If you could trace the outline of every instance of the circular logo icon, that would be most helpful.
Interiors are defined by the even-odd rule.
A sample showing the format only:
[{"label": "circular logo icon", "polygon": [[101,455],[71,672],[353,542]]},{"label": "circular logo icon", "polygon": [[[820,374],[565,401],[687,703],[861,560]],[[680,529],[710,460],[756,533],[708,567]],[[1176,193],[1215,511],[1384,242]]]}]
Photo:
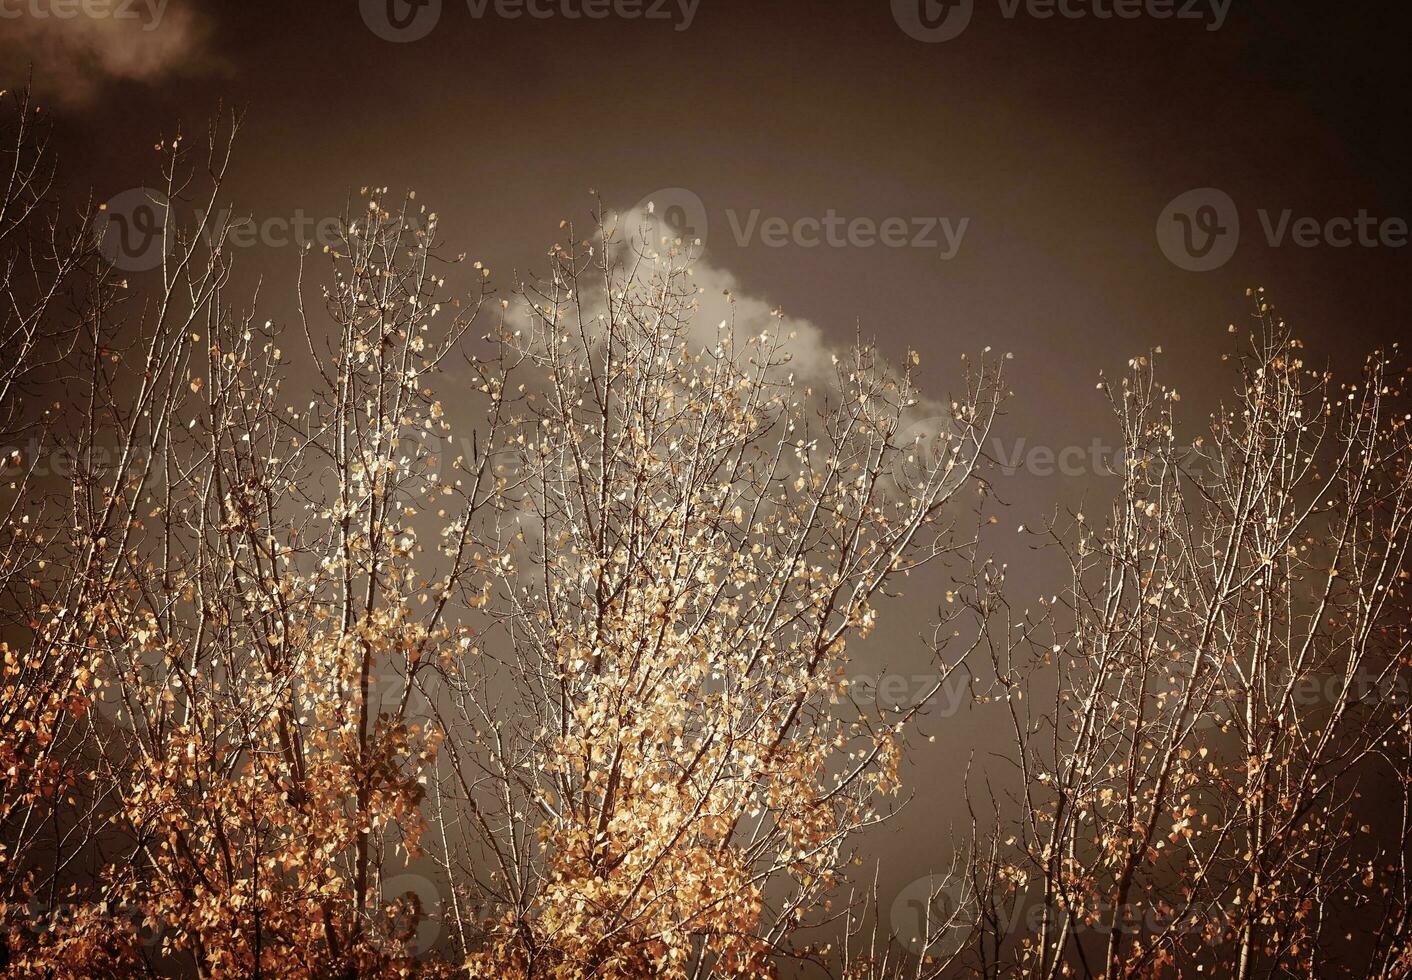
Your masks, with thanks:
[{"label": "circular logo icon", "polygon": [[[968,470],[959,461],[970,456],[965,447],[970,436],[964,426],[951,416],[941,415],[921,419],[903,426],[893,441],[897,449],[891,464],[891,477],[897,492],[907,499],[930,488],[940,493],[950,493],[967,478]],[[949,470],[948,463],[954,463]]]},{"label": "circular logo icon", "polygon": [[396,957],[416,957],[430,950],[441,934],[441,896],[435,885],[426,877],[413,873],[404,873],[383,880],[378,908],[371,910],[368,933],[371,940],[385,954]]},{"label": "circular logo icon", "polygon": [[105,684],[94,692],[91,706],[94,712],[111,726],[114,734],[132,735],[140,731],[139,723],[133,716],[133,710],[142,711],[146,708],[136,697],[130,701],[124,693],[124,686],[117,677],[103,677]]},{"label": "circular logo icon", "polygon": [[704,246],[708,235],[708,215],[702,199],[692,191],[679,187],[666,187],[644,196],[626,217],[630,225],[626,230],[630,236],[641,235],[643,240],[653,245],[660,245],[663,240],[679,240],[685,245]]},{"label": "circular logo icon", "polygon": [[27,917],[21,919],[15,924],[35,935],[76,937],[90,930],[95,919],[117,927],[119,932],[134,937],[144,947],[151,949],[162,939],[163,925],[159,922],[150,921],[140,908],[125,903],[76,905],[67,903],[50,908],[37,899],[32,899],[27,907]]},{"label": "circular logo icon", "polygon": [[1227,732],[1234,719],[1234,717],[1227,707],[1213,702],[1204,710],[1197,715],[1193,721],[1192,727],[1196,730],[1214,732]]},{"label": "circular logo icon", "polygon": [[917,957],[929,957],[936,961],[945,961],[959,952],[967,942],[978,919],[974,902],[962,882],[940,875],[929,875],[913,881],[899,892],[892,905],[890,919],[894,937],[899,944]]},{"label": "circular logo icon", "polygon": [[1187,271],[1202,272],[1214,270],[1226,264],[1235,253],[1239,240],[1239,216],[1234,200],[1222,190],[1207,187],[1191,190],[1173,199],[1161,213],[1156,228],[1158,244],[1165,256],[1175,265]]},{"label": "circular logo icon", "polygon": [[385,40],[396,43],[413,42],[426,37],[437,24],[441,13],[442,0],[360,0],[360,12],[365,23],[371,31]]},{"label": "circular logo icon", "polygon": [[892,9],[894,18],[901,29],[912,38],[929,43],[938,43],[954,39],[967,28],[974,12],[974,0],[892,0]]},{"label": "circular logo icon", "polygon": [[1211,900],[1192,904],[1179,919],[1171,923],[1157,923],[1169,929],[1176,935],[1195,938],[1209,946],[1215,946],[1228,939],[1237,925],[1231,912],[1220,901]]},{"label": "circular logo icon", "polygon": [[172,243],[166,229],[171,203],[161,191],[139,186],[122,192],[109,199],[99,213],[95,222],[95,233],[100,254],[115,268],[131,272],[149,271],[161,264]]}]

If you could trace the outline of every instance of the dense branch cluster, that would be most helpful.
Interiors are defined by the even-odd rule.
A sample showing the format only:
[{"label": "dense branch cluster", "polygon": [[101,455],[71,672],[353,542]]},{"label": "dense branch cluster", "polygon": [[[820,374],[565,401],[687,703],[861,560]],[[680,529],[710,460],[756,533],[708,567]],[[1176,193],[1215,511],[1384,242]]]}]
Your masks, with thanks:
[{"label": "dense branch cluster", "polygon": [[1029,536],[1062,552],[1072,572],[1067,590],[1022,616],[990,645],[995,680],[1012,722],[1019,785],[1006,840],[1020,851],[989,865],[975,893],[990,917],[1027,923],[1013,934],[1011,967],[1033,975],[1191,973],[1240,976],[1402,976],[1408,969],[1406,878],[1408,835],[1409,637],[1408,594],[1412,469],[1403,375],[1382,354],[1369,357],[1359,383],[1337,385],[1329,373],[1305,366],[1301,345],[1257,291],[1256,330],[1239,364],[1236,398],[1191,445],[1179,442],[1178,393],[1158,383],[1149,357],[1136,358],[1119,385],[1103,384],[1125,438],[1120,491],[1101,523],[1072,510]]}]

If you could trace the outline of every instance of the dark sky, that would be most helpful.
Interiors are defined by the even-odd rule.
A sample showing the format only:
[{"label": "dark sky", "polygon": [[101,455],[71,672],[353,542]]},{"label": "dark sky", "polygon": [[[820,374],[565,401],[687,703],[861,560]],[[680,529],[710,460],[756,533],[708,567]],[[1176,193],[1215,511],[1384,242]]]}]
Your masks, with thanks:
[{"label": "dark sky", "polygon": [[[498,18],[494,2],[477,18],[467,0],[442,0],[439,19],[423,40],[391,44],[367,27],[357,3],[168,3],[151,36],[177,25],[182,40],[139,80],[97,72],[92,50],[22,43],[5,46],[5,76],[17,81],[32,58],[41,91],[88,61],[85,101],[60,100],[68,181],[103,198],[152,177],[151,142],[180,122],[197,135],[219,101],[249,110],[229,195],[237,209],[275,217],[336,215],[349,188],[371,183],[414,187],[441,212],[448,238],[497,267],[536,265],[562,217],[586,217],[593,188],[624,209],[659,187],[684,187],[700,197],[712,222],[707,255],[754,292],[843,339],[857,318],[886,343],[937,351],[986,343],[1034,355],[1015,374],[1020,388],[1036,399],[1070,398],[1079,382],[1155,342],[1204,371],[1200,343],[1241,313],[1243,288],[1262,283],[1311,338],[1396,337],[1408,306],[1400,281],[1406,249],[1268,246],[1258,215],[1408,218],[1408,13],[1401,4],[1303,4],[1233,0],[1218,30],[1207,0],[1193,10],[1205,19],[1042,19],[1003,0],[978,0],[968,28],[954,40],[924,44],[903,32],[888,0],[827,4],[700,0],[685,31],[673,0],[670,19]],[[969,221],[957,256],[941,261],[935,248],[742,246],[731,232],[756,209],[768,216]],[[1179,269],[1157,248],[1156,218],[1176,195],[1199,186],[1225,190],[1241,213],[1241,244],[1227,265],[1206,274]],[[47,9],[55,0],[5,0],[7,10]],[[1113,0],[1071,0],[1072,9],[1105,10]],[[46,31],[71,32],[74,22],[50,16]],[[578,10],[581,0],[541,0],[556,10]]]},{"label": "dark sky", "polygon": [[[620,18],[569,18],[584,0],[553,0],[551,18],[475,16],[467,0],[442,0],[439,17],[422,40],[393,44],[367,25],[386,15],[386,1],[170,3],[150,30],[53,15],[54,0],[4,0],[0,36],[6,85],[21,82],[32,60],[37,88],[55,107],[66,187],[102,200],[155,177],[152,142],[180,124],[197,136],[220,103],[248,110],[227,199],[256,218],[332,217],[362,184],[412,188],[439,213],[450,248],[486,260],[503,288],[514,269],[537,271],[563,217],[587,221],[597,189],[609,206],[627,208],[660,188],[685,188],[701,200],[709,223],[705,261],[736,276],[741,290],[818,326],[826,343],[845,344],[858,323],[894,356],[920,348],[935,395],[945,394],[961,351],[1015,351],[1005,439],[1058,450],[1114,436],[1093,381],[1157,344],[1193,418],[1233,383],[1219,359],[1232,342],[1225,327],[1247,316],[1246,286],[1264,285],[1309,343],[1309,359],[1356,367],[1366,348],[1402,337],[1412,306],[1395,225],[1373,244],[1269,244],[1260,217],[1412,219],[1409,38],[1412,4],[1233,0],[1220,18],[1208,2],[1174,1],[1198,16],[1159,19],[1141,2],[1136,19],[1098,18],[1115,0],[1068,0],[1087,17],[1037,16],[1039,4],[976,0],[969,26],[954,39],[928,44],[904,31],[932,0],[817,2],[699,0],[687,29],[676,0],[664,6],[670,18]],[[733,234],[758,208],[759,220],[812,218],[967,222],[954,257],[935,247],[774,247]],[[1158,219],[1171,200],[1198,187],[1224,191],[1239,215],[1240,241],[1229,261],[1212,271],[1188,272],[1159,248]],[[897,881],[925,870],[907,842],[931,820],[965,754],[939,748],[919,759],[921,801],[886,848]],[[1006,529],[1035,520],[1048,504],[1103,489],[1085,476],[1020,474],[1005,484]],[[247,275],[267,274],[267,316],[288,312],[295,250],[264,245],[239,259]],[[895,661],[916,648],[917,616],[887,622],[868,655]],[[1019,589],[1045,588],[1018,551]]]},{"label": "dark sky", "polygon": [[[845,341],[857,321],[899,354],[909,343],[930,354],[942,384],[941,354],[988,345],[1017,352],[1015,410],[1032,442],[1087,444],[1103,421],[1092,377],[1159,343],[1179,384],[1200,386],[1216,363],[1206,346],[1245,313],[1244,288],[1264,284],[1311,342],[1311,357],[1354,355],[1368,342],[1399,337],[1408,309],[1405,248],[1268,245],[1259,216],[1302,218],[1410,218],[1407,33],[1412,17],[1402,4],[1325,4],[1234,0],[1220,20],[1206,0],[1187,18],[1098,19],[1112,0],[1068,0],[1086,18],[1041,17],[1009,0],[977,0],[968,28],[952,40],[927,44],[904,33],[907,0],[817,4],[699,0],[686,30],[674,0],[667,19],[570,18],[582,0],[546,0],[552,18],[474,16],[470,0],[441,0],[439,17],[422,40],[392,44],[368,27],[358,3],[169,3],[136,55],[104,74],[94,47],[131,42],[131,30],[65,45],[47,36],[72,34],[76,19],[40,19],[41,45],[6,22],[5,75],[18,80],[32,58],[40,87],[57,93],[69,183],[102,199],[153,177],[152,140],[181,122],[197,136],[220,101],[248,110],[228,196],[237,210],[275,218],[336,216],[349,190],[367,184],[414,187],[439,213],[451,244],[487,261],[507,285],[511,268],[537,269],[562,217],[587,218],[595,188],[610,206],[626,208],[659,188],[683,187],[701,199],[711,223],[707,259],[737,276],[743,289]],[[757,208],[761,218],[903,219],[916,232],[932,217],[968,223],[953,259],[930,247],[774,247],[734,236]],[[1157,246],[1156,220],[1175,196],[1205,186],[1227,193],[1241,218],[1239,248],[1219,270],[1194,273],[1175,266]],[[244,265],[273,273],[291,268],[290,255],[260,247]],[[369,19],[408,9],[404,0],[367,0]],[[5,0],[6,10],[46,9],[55,0]]]}]

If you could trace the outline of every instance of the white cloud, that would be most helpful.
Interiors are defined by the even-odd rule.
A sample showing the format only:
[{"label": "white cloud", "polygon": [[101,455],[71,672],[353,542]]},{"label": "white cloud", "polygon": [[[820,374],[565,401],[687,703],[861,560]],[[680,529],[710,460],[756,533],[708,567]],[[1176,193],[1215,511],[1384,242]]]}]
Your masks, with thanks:
[{"label": "white cloud", "polygon": [[[700,255],[692,261],[692,278],[702,291],[698,296],[699,310],[691,321],[691,337],[699,347],[710,347],[716,343],[718,325],[723,321],[734,325],[733,339],[739,340],[768,330],[786,339],[781,346],[792,356],[788,366],[803,382],[815,384],[833,379],[832,351],[819,327],[810,321],[786,315],[777,317],[772,306],[764,299],[744,293],[735,274],[711,261],[708,255]],[[621,238],[637,243],[660,248],[660,242],[642,242],[643,236],[659,232],[664,227],[661,220],[648,212],[644,204],[621,214],[616,225]]]},{"label": "white cloud", "polygon": [[27,67],[32,67],[36,89],[70,103],[86,103],[100,96],[105,83],[116,81],[154,82],[174,74],[190,73],[209,64],[206,51],[208,24],[189,7],[160,0],[0,0],[0,52],[7,67],[7,82],[14,83]]}]

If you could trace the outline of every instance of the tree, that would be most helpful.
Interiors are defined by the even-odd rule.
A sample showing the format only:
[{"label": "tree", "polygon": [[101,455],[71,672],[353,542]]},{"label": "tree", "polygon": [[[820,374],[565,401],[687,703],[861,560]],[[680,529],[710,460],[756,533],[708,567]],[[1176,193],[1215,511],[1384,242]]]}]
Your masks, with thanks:
[{"label": "tree", "polygon": [[[1358,383],[1337,385],[1330,372],[1306,368],[1300,343],[1259,293],[1251,346],[1241,354],[1234,404],[1213,414],[1208,432],[1190,444],[1180,442],[1176,393],[1156,382],[1150,358],[1136,358],[1120,387],[1107,390],[1124,435],[1120,489],[1102,526],[1073,511],[1036,533],[1064,554],[1073,572],[1068,590],[995,641],[992,658],[1015,732],[1014,762],[1023,785],[1011,867],[1017,890],[1038,913],[1013,946],[1019,967],[1036,975],[1146,976],[1155,970],[1232,969],[1237,976],[1397,973],[1406,957],[1399,870],[1406,861],[1406,833],[1371,833],[1368,788],[1405,771],[1408,666],[1409,415],[1397,411],[1406,378],[1384,354],[1372,355]],[[1377,916],[1339,914],[1343,903],[1377,908]]]},{"label": "tree", "polygon": [[[1105,391],[1124,439],[1116,486],[1103,518],[1066,510],[1020,540],[1062,557],[1065,588],[1019,612],[987,526],[986,449],[1005,396],[1004,358],[967,359],[954,395],[925,398],[911,351],[898,367],[862,338],[829,354],[776,313],[761,323],[700,284],[697,247],[645,216],[596,213],[583,237],[567,221],[544,274],[494,304],[488,268],[445,255],[437,217],[411,195],[366,187],[348,203],[336,242],[301,255],[291,324],[233,304],[232,213],[219,207],[240,118],[213,126],[195,157],[181,135],[159,142],[160,185],[65,222],[38,113],[23,93],[11,100],[1,201],[0,413],[7,521],[0,533],[0,964],[21,975],[640,977],[774,976],[795,966],[853,980],[1019,975],[1407,976],[1412,784],[1408,585],[1412,474],[1405,382],[1396,351],[1369,356],[1356,383],[1305,366],[1303,347],[1259,292],[1231,403],[1190,443],[1152,351]],[[926,708],[989,663],[978,683],[1014,736],[1002,759],[971,760],[968,834],[932,856],[940,870],[902,895],[908,935],[879,913],[879,885],[857,872],[863,836],[900,806],[899,764]],[[868,696],[849,665],[891,595],[918,590],[924,566],[944,568],[951,584],[930,627],[928,684],[903,705]],[[134,229],[145,233],[141,273],[120,252]]]},{"label": "tree", "polygon": [[[868,344],[845,353],[816,390],[789,369],[791,339],[770,328],[745,338],[732,322],[700,339],[689,250],[632,243],[600,215],[591,241],[553,250],[550,276],[503,302],[488,357],[471,356],[468,334],[488,294],[488,271],[475,264],[470,298],[448,296],[435,216],[414,200],[365,188],[325,253],[329,281],[309,303],[302,258],[296,332],[230,304],[232,219],[217,207],[239,120],[211,131],[197,169],[181,136],[162,142],[163,184],[142,199],[160,236],[157,268],[125,282],[81,249],[72,269],[89,277],[73,348],[57,359],[73,411],[40,447],[74,461],[73,472],[12,488],[16,514],[7,611],[19,626],[6,655],[4,877],[8,962],[19,973],[167,972],[347,976],[450,972],[534,976],[767,973],[780,961],[833,955],[797,935],[850,909],[830,910],[857,833],[886,816],[908,722],[940,688],[961,655],[939,645],[937,685],[920,703],[891,714],[848,697],[846,642],[872,628],[877,598],[925,562],[975,559],[975,536],[956,527],[976,507],[974,471],[1001,398],[1000,363],[978,363],[944,413],[952,422],[923,448],[902,421],[926,410],[907,366],[895,373]],[[449,368],[457,413],[483,419],[459,443],[432,382]],[[419,961],[429,918],[447,934],[437,955]],[[108,225],[90,213],[73,236],[90,247]],[[28,408],[17,386],[5,407]]]},{"label": "tree", "polygon": [[457,662],[447,676],[445,800],[466,804],[464,868],[486,868],[465,878],[490,908],[487,950],[458,932],[476,975],[546,976],[735,975],[765,973],[778,958],[820,958],[820,949],[790,943],[801,929],[826,919],[855,835],[884,816],[908,720],[941,688],[958,659],[938,650],[936,685],[909,711],[888,716],[849,700],[845,644],[873,627],[876,600],[892,583],[935,558],[972,556],[976,540],[954,528],[1000,400],[999,363],[978,364],[947,413],[954,423],[924,447],[903,437],[903,420],[921,401],[909,368],[894,374],[868,344],[835,358],[834,374],[813,390],[790,368],[792,337],[769,327],[751,335],[728,319],[700,346],[690,248],[678,240],[647,244],[608,225],[577,246],[555,248],[551,275],[520,290],[532,320],[524,330],[501,329],[501,358],[530,376],[520,383],[493,369],[481,387],[511,415],[500,441],[488,447],[502,484],[484,547],[493,579],[479,660]]}]

